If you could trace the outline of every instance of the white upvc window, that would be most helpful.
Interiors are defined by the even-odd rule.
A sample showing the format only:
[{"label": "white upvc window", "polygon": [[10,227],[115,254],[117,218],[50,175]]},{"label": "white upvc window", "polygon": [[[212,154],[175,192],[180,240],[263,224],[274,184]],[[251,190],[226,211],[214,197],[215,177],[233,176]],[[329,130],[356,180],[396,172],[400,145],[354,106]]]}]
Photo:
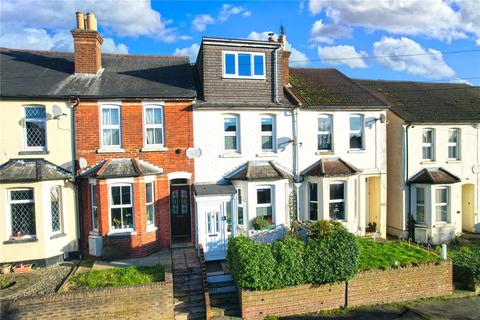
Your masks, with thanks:
[{"label": "white upvc window", "polygon": [[132,184],[119,184],[109,186],[110,190],[110,229],[115,231],[122,230],[129,231],[133,231],[134,226],[133,209],[133,205]]},{"label": "white upvc window", "polygon": [[456,128],[450,128],[448,131],[448,159],[451,160],[459,160],[460,158],[460,129]]},{"label": "white upvc window", "polygon": [[42,151],[46,149],[46,111],[44,106],[28,106],[24,108],[25,115],[24,119],[25,141],[25,148],[29,150],[36,151]]},{"label": "white upvc window", "polygon": [[244,223],[244,206],[243,200],[242,189],[238,188],[240,189],[237,189],[237,224],[239,225],[243,225]]},{"label": "white upvc window", "polygon": [[314,221],[318,220],[318,184],[316,183],[309,182],[308,184],[309,190],[308,188],[309,208],[309,220],[313,220]]},{"label": "white upvc window", "polygon": [[52,186],[50,189],[50,200],[51,222],[51,229],[53,234],[59,234],[63,232],[63,218],[62,207],[61,190],[61,186]]},{"label": "white upvc window", "polygon": [[240,137],[239,119],[239,115],[225,115],[223,118],[223,123],[224,127],[223,131],[224,141],[224,151],[231,153],[240,153],[239,137]]},{"label": "white upvc window", "polygon": [[318,129],[317,136],[317,151],[333,151],[332,139],[333,123],[331,115],[319,115],[317,120],[318,124],[317,129]]},{"label": "white upvc window", "polygon": [[152,182],[146,182],[146,216],[147,226],[152,227],[155,225],[155,216],[154,195],[154,183]]},{"label": "white upvc window", "polygon": [[345,181],[336,181],[330,183],[329,188],[329,213],[330,219],[335,220],[346,220],[345,199]]},{"label": "white upvc window", "polygon": [[256,189],[256,216],[263,216],[271,223],[273,223],[273,214],[274,210],[273,201],[273,186],[258,186]]},{"label": "white upvc window", "polygon": [[243,52],[223,51],[222,55],[223,65],[223,70],[222,74],[224,78],[254,79],[266,79],[265,73],[266,75],[265,53],[257,52]]},{"label": "white upvc window", "polygon": [[101,141],[102,147],[109,148],[120,148],[121,144],[121,123],[120,106],[116,105],[102,105],[100,109],[101,111]]},{"label": "white upvc window", "polygon": [[17,238],[23,238],[35,237],[36,233],[36,224],[35,209],[34,190],[32,189],[14,189],[8,191],[8,197],[10,213],[11,236]]},{"label": "white upvc window", "polygon": [[98,231],[98,214],[97,189],[97,185],[93,184],[90,185],[91,205],[92,225],[93,232],[94,231]]},{"label": "white upvc window", "polygon": [[424,224],[425,222],[425,188],[421,187],[416,187],[416,223],[420,224]]},{"label": "white upvc window", "polygon": [[261,148],[262,152],[275,152],[276,148],[275,116],[271,115],[261,115]]},{"label": "white upvc window", "polygon": [[433,189],[435,190],[435,204],[436,222],[442,222],[446,223],[449,222],[450,218],[449,205],[449,187],[441,187]]},{"label": "white upvc window", "polygon": [[425,160],[433,161],[434,159],[434,144],[435,134],[434,129],[430,128],[426,128],[422,130],[422,159]]},{"label": "white upvc window", "polygon": [[145,146],[152,147],[164,147],[164,122],[163,105],[152,105],[148,104],[144,106],[144,140]]},{"label": "white upvc window", "polygon": [[355,150],[359,150],[364,149],[364,115],[354,114],[349,116],[349,137],[350,149]]}]

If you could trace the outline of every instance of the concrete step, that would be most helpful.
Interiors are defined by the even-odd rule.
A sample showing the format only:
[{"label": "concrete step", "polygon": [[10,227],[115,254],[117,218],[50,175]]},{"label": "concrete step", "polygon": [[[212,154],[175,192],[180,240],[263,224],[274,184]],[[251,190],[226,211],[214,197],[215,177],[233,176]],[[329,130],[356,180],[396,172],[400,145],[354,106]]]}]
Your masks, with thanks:
[{"label": "concrete step", "polygon": [[220,282],[210,283],[208,285],[208,289],[210,294],[215,294],[226,293],[237,292],[237,288],[234,282],[232,281],[228,281],[224,282]]},{"label": "concrete step", "polygon": [[210,305],[213,307],[217,307],[222,308],[223,306],[230,305],[234,305],[238,307],[239,303],[239,298],[237,293],[235,292],[236,293],[216,294],[210,294]]},{"label": "concrete step", "polygon": [[232,274],[224,274],[226,273],[218,274],[219,273],[209,274],[207,272],[207,282],[210,283],[224,282],[228,281],[232,281],[233,279],[231,275]]},{"label": "concrete step", "polygon": [[205,312],[205,306],[203,301],[199,302],[193,303],[186,303],[178,305],[175,306],[175,312],[185,312],[192,313],[201,312]]},{"label": "concrete step", "polygon": [[196,294],[192,295],[188,295],[176,297],[174,297],[174,302],[175,306],[184,303],[204,303],[204,295],[202,294]]}]

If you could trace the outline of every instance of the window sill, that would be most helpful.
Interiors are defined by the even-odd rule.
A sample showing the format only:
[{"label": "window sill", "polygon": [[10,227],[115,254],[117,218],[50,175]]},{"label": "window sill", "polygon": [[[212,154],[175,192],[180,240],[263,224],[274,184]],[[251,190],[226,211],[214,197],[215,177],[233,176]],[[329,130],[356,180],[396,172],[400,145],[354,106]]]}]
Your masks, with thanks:
[{"label": "window sill", "polygon": [[436,164],[436,161],[432,160],[424,160],[419,163],[421,164]]},{"label": "window sill", "polygon": [[115,231],[107,233],[107,236],[112,237],[132,236],[137,235],[137,233],[136,231],[126,230],[122,230],[118,231]]},{"label": "window sill", "polygon": [[158,227],[154,226],[147,226],[146,230],[147,234],[149,232],[157,231],[158,229]]},{"label": "window sill", "polygon": [[14,240],[15,239],[8,240],[3,242],[4,245],[13,244],[18,244],[27,243],[36,242],[39,240],[35,237],[33,237],[31,238],[20,239]]},{"label": "window sill", "polygon": [[364,149],[351,149],[346,152],[354,154],[359,153],[364,153],[368,152]]},{"label": "window sill", "polygon": [[154,147],[150,146],[146,146],[139,151],[144,152],[164,152],[168,151],[168,148],[162,146]]},{"label": "window sill", "polygon": [[89,232],[89,236],[99,236],[99,234],[97,230],[93,230]]},{"label": "window sill", "polygon": [[18,155],[38,155],[49,154],[49,151],[47,150],[29,150],[25,151],[22,151],[18,152]]},{"label": "window sill", "polygon": [[332,151],[317,151],[316,150],[315,155],[333,155],[336,154]]},{"label": "window sill", "polygon": [[50,240],[53,240],[59,238],[65,237],[68,235],[65,233],[57,233],[59,234],[55,234],[50,237]]},{"label": "window sill", "polygon": [[277,157],[278,155],[278,153],[274,152],[266,152],[262,153],[256,154],[256,157]]},{"label": "window sill", "polygon": [[462,160],[451,159],[449,160],[446,161],[447,164],[462,163]]},{"label": "window sill", "polygon": [[428,228],[430,227],[426,224],[415,224],[415,227],[418,228]]},{"label": "window sill", "polygon": [[251,76],[244,76],[228,75],[224,75],[223,74],[222,79],[239,80],[266,80],[266,76],[259,76],[255,77]]},{"label": "window sill", "polygon": [[219,157],[222,158],[239,158],[243,156],[239,153],[223,153],[225,154],[220,154]]},{"label": "window sill", "polygon": [[119,148],[100,148],[102,149],[97,149],[96,153],[124,153],[125,151],[125,149]]}]

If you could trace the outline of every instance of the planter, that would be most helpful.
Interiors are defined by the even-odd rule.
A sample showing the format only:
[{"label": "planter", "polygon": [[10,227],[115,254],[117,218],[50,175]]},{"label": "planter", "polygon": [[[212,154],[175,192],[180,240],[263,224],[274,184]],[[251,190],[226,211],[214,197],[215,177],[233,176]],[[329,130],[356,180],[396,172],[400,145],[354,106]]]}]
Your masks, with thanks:
[{"label": "planter", "polygon": [[3,274],[9,274],[11,271],[12,266],[9,264],[5,264],[7,265],[2,265],[0,268],[0,273]]},{"label": "planter", "polygon": [[19,264],[14,266],[13,271],[15,273],[23,273],[31,271],[31,269],[33,265],[31,264]]}]

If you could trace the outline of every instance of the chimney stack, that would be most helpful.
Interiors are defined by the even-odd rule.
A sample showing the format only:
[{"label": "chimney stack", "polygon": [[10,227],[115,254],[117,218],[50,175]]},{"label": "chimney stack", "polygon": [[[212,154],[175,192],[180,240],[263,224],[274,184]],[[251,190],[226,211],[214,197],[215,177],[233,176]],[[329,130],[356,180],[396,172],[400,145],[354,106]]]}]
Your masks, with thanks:
[{"label": "chimney stack", "polygon": [[75,74],[90,74],[97,75],[101,69],[101,47],[103,40],[97,30],[97,21],[94,13],[90,12],[85,16],[81,11],[76,13],[77,28],[71,31],[74,40],[75,62]]},{"label": "chimney stack", "polygon": [[281,43],[282,47],[282,79],[283,85],[289,85],[289,58],[291,54],[291,52],[286,49],[286,37],[285,33],[284,28],[285,27],[281,26],[281,33],[278,39],[278,42]]}]

